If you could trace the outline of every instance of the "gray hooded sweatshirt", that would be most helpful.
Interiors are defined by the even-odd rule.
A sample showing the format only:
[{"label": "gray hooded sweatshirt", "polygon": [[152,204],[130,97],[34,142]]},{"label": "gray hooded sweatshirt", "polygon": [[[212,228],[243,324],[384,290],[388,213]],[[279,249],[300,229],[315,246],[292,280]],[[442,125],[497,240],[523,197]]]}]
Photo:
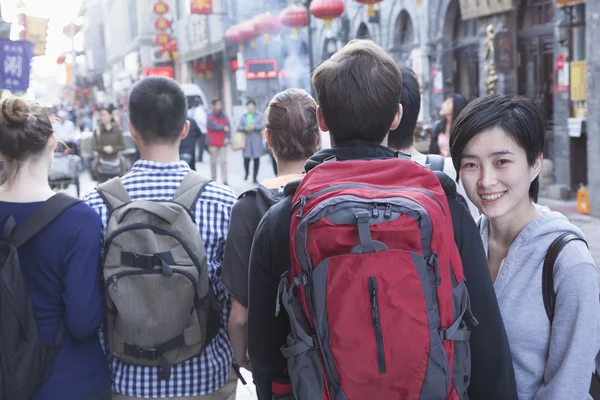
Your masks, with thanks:
[{"label": "gray hooded sweatshirt", "polygon": [[[600,309],[597,267],[584,243],[577,241],[568,243],[559,256],[554,271],[554,286],[556,297],[554,322],[551,327],[545,311],[542,295],[542,270],[546,251],[554,239],[564,232],[572,232],[583,238],[584,234],[561,214],[544,207],[537,207],[544,214],[527,225],[516,238],[509,250],[507,257],[503,260],[494,286],[510,344],[519,396],[519,400],[571,400],[592,399],[588,394],[591,375],[595,367],[594,359],[600,347]],[[488,219],[483,215],[479,225],[486,253],[488,249]]]}]

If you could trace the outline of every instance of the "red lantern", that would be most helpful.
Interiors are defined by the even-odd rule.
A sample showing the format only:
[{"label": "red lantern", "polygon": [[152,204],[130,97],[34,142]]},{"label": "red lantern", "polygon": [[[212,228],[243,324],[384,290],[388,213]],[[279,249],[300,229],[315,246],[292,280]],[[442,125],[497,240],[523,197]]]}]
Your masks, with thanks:
[{"label": "red lantern", "polygon": [[178,48],[177,42],[178,41],[172,40],[169,42],[164,46],[167,52],[172,52],[170,53],[177,52]]},{"label": "red lantern", "polygon": [[164,31],[171,27],[171,23],[167,18],[163,17],[159,17],[155,22],[154,25],[156,29],[160,31]]},{"label": "red lantern", "polygon": [[91,90],[88,88],[84,89],[83,92],[84,96],[89,97],[91,94]]},{"label": "red lantern", "polygon": [[159,15],[163,15],[169,12],[169,8],[168,4],[167,4],[162,1],[159,1],[154,5],[153,10],[154,13]]},{"label": "red lantern", "polygon": [[298,29],[308,26],[308,15],[307,10],[295,4],[283,10],[280,14],[280,18],[283,25],[292,29],[292,37],[297,38],[298,34]]},{"label": "red lantern", "polygon": [[75,88],[75,93],[78,95],[82,93],[82,88],[78,87]]},{"label": "red lantern", "polygon": [[226,30],[225,34],[225,38],[230,42],[238,44],[238,50],[242,52],[244,48],[243,43],[244,39],[242,37],[239,32],[238,26],[236,25],[237,26],[233,26]]},{"label": "red lantern", "polygon": [[317,18],[325,20],[325,25],[326,29],[330,29],[331,25],[331,20],[339,17],[343,14],[344,10],[344,3],[340,0],[314,0],[310,6],[310,12]]},{"label": "red lantern", "polygon": [[63,30],[63,34],[68,37],[70,38],[72,33],[72,28],[73,30],[73,35],[75,35],[81,31],[82,27],[81,25],[72,24],[74,25],[68,24],[64,26]]},{"label": "red lantern", "polygon": [[250,20],[238,25],[238,31],[244,42],[245,41],[251,41],[251,47],[256,47],[256,39],[259,34],[256,29],[252,21]]},{"label": "red lantern", "polygon": [[212,78],[214,77],[214,73],[218,68],[218,63],[214,60],[211,59],[206,62],[206,70],[207,76],[208,78]]},{"label": "red lantern", "polygon": [[64,64],[66,60],[66,55],[63,54],[63,55],[58,56],[57,60],[57,64]]},{"label": "red lantern", "polygon": [[198,61],[197,71],[199,74],[200,79],[204,79],[207,71],[207,65],[205,61],[200,61],[199,63]]},{"label": "red lantern", "polygon": [[171,41],[172,39],[171,35],[168,34],[163,32],[156,35],[155,39],[155,43],[159,45],[165,45]]},{"label": "red lantern", "polygon": [[282,25],[279,17],[270,13],[271,12],[265,12],[267,13],[260,14],[253,19],[254,25],[259,34],[263,34],[265,44],[269,44],[270,35],[275,35],[279,33],[282,29]]},{"label": "red lantern", "polygon": [[369,18],[372,18],[376,16],[374,5],[379,3],[383,0],[355,0],[359,3],[363,4],[368,5],[368,14]]},{"label": "red lantern", "polygon": [[207,71],[213,72],[217,70],[218,68],[218,63],[214,60],[208,60],[206,64]]}]

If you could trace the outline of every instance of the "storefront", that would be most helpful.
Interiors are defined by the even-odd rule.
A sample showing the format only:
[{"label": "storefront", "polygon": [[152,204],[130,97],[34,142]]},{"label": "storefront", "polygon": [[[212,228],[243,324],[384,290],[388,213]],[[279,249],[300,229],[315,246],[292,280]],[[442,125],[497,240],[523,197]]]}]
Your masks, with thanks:
[{"label": "storefront", "polygon": [[522,0],[517,13],[518,35],[518,48],[520,55],[520,67],[518,73],[518,94],[525,95],[536,103],[546,124],[546,145],[544,151],[546,155],[551,157],[554,153],[554,95],[555,91],[554,78],[554,9],[553,0]]},{"label": "storefront", "polygon": [[557,4],[553,34],[555,39],[556,57],[554,57],[552,74],[556,76],[554,105],[556,110],[554,121],[556,148],[555,173],[557,182],[566,186],[574,192],[579,186],[588,184],[588,164],[587,93],[586,30],[586,4],[581,0],[559,0]]}]

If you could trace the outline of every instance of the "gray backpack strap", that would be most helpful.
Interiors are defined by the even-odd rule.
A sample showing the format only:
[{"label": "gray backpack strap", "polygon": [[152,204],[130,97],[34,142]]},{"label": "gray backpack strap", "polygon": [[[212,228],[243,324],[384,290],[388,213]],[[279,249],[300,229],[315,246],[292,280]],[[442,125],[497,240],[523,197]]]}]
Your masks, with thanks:
[{"label": "gray backpack strap", "polygon": [[435,154],[428,154],[426,157],[426,163],[431,171],[442,171],[443,173],[445,163],[445,159],[443,156]]},{"label": "gray backpack strap", "polygon": [[198,200],[208,184],[211,180],[204,177],[198,173],[191,170],[187,174],[181,183],[172,200],[187,208],[188,210],[193,211]]},{"label": "gray backpack strap", "polygon": [[131,202],[132,201],[129,195],[121,182],[120,178],[115,177],[97,186],[97,190],[100,195],[111,212],[118,207]]}]

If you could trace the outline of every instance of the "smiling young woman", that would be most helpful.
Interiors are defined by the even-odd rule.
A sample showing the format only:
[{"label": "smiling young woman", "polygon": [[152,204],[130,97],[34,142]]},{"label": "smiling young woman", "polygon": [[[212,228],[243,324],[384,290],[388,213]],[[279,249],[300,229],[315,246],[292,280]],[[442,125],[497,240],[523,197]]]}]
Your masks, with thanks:
[{"label": "smiling young woman", "polygon": [[450,145],[453,162],[469,198],[484,213],[478,223],[511,349],[520,399],[587,399],[591,374],[594,369],[594,358],[600,346],[600,304],[598,300],[598,270],[585,244],[580,241],[572,241],[564,247],[554,267],[554,289],[556,300],[554,319],[551,324],[545,311],[542,295],[542,273],[545,256],[550,244],[563,233],[570,232],[582,238],[584,234],[561,214],[536,205],[539,187],[538,178],[542,164],[545,132],[543,121],[535,104],[526,98],[494,95],[475,100],[468,105],[454,123],[450,137]]}]

